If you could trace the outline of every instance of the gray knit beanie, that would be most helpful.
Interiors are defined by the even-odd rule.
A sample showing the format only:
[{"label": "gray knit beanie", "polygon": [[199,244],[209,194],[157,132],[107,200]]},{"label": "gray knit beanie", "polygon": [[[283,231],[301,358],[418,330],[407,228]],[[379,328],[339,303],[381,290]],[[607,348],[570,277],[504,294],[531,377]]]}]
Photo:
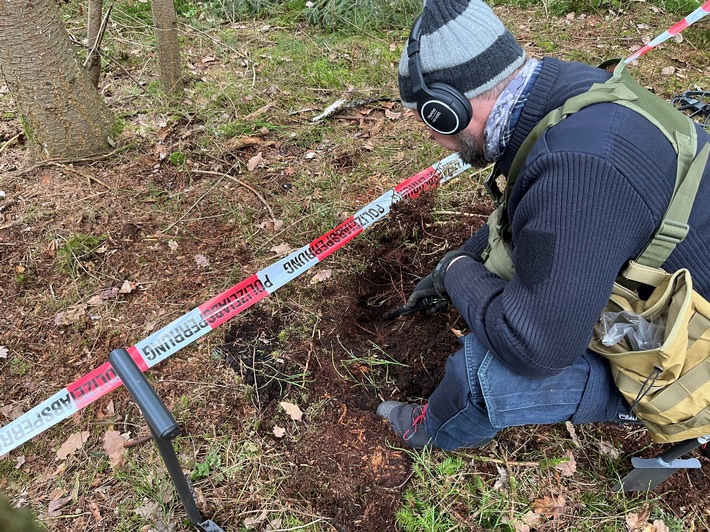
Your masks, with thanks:
[{"label": "gray knit beanie", "polygon": [[[422,13],[420,40],[420,64],[426,83],[441,82],[451,85],[470,99],[492,88],[522,65],[525,60],[525,52],[502,22],[485,3],[479,0],[427,0]],[[414,109],[416,104],[409,75],[407,50],[406,45],[400,61],[398,76],[401,100],[404,106]]]}]

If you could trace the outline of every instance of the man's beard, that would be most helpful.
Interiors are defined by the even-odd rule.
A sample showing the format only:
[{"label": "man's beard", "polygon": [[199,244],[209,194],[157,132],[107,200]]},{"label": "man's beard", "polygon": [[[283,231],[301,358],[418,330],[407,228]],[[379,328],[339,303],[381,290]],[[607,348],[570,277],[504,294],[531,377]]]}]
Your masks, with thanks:
[{"label": "man's beard", "polygon": [[488,162],[483,153],[483,142],[470,132],[465,131],[458,134],[459,146],[458,155],[466,163],[472,166],[483,166]]}]

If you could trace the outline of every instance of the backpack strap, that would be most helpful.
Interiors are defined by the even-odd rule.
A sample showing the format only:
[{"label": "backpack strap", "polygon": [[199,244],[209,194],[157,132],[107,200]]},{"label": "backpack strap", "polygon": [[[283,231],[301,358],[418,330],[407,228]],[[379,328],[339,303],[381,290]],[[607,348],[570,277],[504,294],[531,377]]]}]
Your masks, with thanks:
[{"label": "backpack strap", "polygon": [[[564,104],[546,115],[533,129],[523,142],[511,164],[504,193],[498,199],[504,212],[499,221],[504,235],[510,231],[506,205],[519,173],[532,147],[545,132],[571,114],[596,103],[612,102],[629,108],[640,114],[658,128],[672,145],[677,155],[676,178],[672,197],[663,219],[652,239],[635,261],[640,264],[654,268],[659,268],[688,233],[689,227],[687,223],[697,190],[710,154],[710,144],[705,145],[696,158],[697,136],[694,122],[667,102],[644,88],[628,73],[622,60],[604,62],[604,66],[617,62],[612,75],[606,82],[593,84],[588,91],[568,99]],[[497,175],[488,178],[492,182]]]}]

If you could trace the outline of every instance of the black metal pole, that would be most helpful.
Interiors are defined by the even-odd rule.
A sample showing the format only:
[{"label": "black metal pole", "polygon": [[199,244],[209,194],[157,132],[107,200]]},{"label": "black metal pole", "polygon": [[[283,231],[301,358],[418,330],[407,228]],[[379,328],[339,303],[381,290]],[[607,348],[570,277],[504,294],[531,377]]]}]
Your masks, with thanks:
[{"label": "black metal pole", "polygon": [[109,354],[109,361],[141,410],[148,424],[155,443],[169,473],[192,524],[203,530],[221,530],[210,521],[204,521],[197,507],[193,492],[183,472],[171,441],[180,433],[179,425],[155,391],[128,352],[124,349],[116,349]]}]

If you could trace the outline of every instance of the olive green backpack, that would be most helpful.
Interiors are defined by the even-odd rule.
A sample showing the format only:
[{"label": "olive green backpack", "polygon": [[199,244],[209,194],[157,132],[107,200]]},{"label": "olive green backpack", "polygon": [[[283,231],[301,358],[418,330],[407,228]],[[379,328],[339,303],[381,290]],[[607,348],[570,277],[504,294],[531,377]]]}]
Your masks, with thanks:
[{"label": "olive green backpack", "polygon": [[[653,123],[672,144],[678,156],[674,193],[663,219],[651,241],[635,261],[631,261],[618,278],[608,303],[595,329],[589,348],[608,359],[615,383],[656,442],[674,442],[710,434],[710,303],[692,289],[692,280],[688,270],[682,269],[669,274],[660,268],[690,228],[687,223],[696,193],[710,153],[710,144],[706,144],[697,156],[697,135],[693,122],[662,99],[643,88],[628,74],[623,63],[616,60],[600,67],[619,62],[608,82],[594,84],[588,91],[570,99],[542,119],[523,142],[511,166],[503,194],[495,185],[498,173],[495,168],[485,184],[498,207],[489,217],[489,244],[482,257],[488,269],[510,281],[514,273],[510,243],[510,228],[506,207],[509,194],[531,148],[544,132],[571,114],[595,103],[612,102],[632,109]],[[626,338],[610,346],[603,343],[605,318],[623,311],[655,324],[661,319],[665,330],[656,347],[641,350]],[[652,295],[646,300],[639,298],[636,290],[641,284],[653,287]]]}]

